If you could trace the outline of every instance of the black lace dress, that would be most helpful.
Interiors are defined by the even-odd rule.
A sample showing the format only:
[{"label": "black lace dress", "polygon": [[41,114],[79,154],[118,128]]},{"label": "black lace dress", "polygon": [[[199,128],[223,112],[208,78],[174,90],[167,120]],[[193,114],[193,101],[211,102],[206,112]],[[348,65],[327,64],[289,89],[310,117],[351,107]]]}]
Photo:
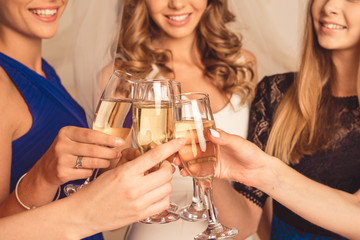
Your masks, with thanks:
[{"label": "black lace dress", "polygon": [[[355,95],[354,97],[338,98],[333,96],[331,104],[335,108],[336,113],[333,120],[336,137],[331,146],[326,150],[318,152],[312,155],[307,155],[302,158],[299,163],[290,166],[309,178],[333,188],[342,190],[351,193],[355,193],[360,187],[360,112],[358,99]],[[274,114],[276,109],[284,94],[293,82],[294,78],[294,73],[287,73],[264,78],[258,85],[256,95],[250,111],[249,136],[248,138],[264,150],[272,124]],[[319,227],[309,222],[288,209],[274,200],[273,203],[273,219],[272,224],[271,239],[345,239],[334,233]],[[256,189],[237,183],[233,186],[237,190],[262,208],[268,195]],[[353,223],[359,225],[360,228],[360,223]]]}]

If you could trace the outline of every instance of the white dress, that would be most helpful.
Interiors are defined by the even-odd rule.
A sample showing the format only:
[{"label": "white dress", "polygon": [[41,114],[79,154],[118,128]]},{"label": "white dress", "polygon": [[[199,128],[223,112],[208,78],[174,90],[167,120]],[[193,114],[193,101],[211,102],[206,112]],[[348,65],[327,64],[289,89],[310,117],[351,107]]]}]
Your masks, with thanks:
[{"label": "white dress", "polygon": [[[126,235],[125,240],[191,240],[195,238],[193,237],[207,228],[207,222],[190,222],[180,219],[174,222],[165,224],[150,224],[134,223],[129,228]],[[230,133],[239,135],[245,138],[247,137],[248,124],[249,118],[249,104],[239,105],[240,101],[240,96],[233,94],[229,103],[221,110],[214,115],[216,127]],[[189,177],[183,177],[180,175],[178,169],[174,174],[172,182],[173,190],[171,194],[171,201],[177,204],[180,208],[190,204],[193,191],[192,179]]]}]

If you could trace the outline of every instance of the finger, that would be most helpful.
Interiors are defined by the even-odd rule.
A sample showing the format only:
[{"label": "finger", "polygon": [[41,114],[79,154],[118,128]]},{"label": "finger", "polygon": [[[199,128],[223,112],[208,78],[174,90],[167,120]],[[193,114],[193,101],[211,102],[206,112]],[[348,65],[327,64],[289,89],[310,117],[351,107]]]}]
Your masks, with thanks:
[{"label": "finger", "polygon": [[147,206],[141,214],[139,219],[136,219],[136,221],[139,221],[151,216],[158,214],[165,210],[169,209],[170,205],[170,198],[171,197],[167,196],[162,199],[152,204]]},{"label": "finger", "polygon": [[170,182],[167,183],[162,185],[145,193],[138,198],[137,199],[137,204],[140,206],[144,206],[146,210],[148,207],[166,199],[165,202],[166,202],[162,209],[158,210],[152,210],[155,211],[151,215],[161,212],[161,211],[166,209],[169,207],[170,199],[170,194],[172,190],[172,187]]},{"label": "finger", "polygon": [[[81,179],[85,179],[89,177],[93,174],[93,169],[85,168],[78,168],[80,169],[72,168],[74,169],[70,169],[64,173],[64,176],[58,176],[59,179],[69,179],[66,181]],[[68,177],[71,176],[71,178]]]},{"label": "finger", "polygon": [[99,158],[83,157],[82,160],[82,164],[80,168],[87,168],[91,169],[100,168],[106,168],[110,167],[110,160],[103,159]]},{"label": "finger", "polygon": [[213,130],[215,129],[211,129],[210,128],[209,133],[210,131],[209,138],[212,142],[220,145],[224,145],[235,146],[234,143],[236,143],[239,141],[243,140],[243,138],[237,135],[233,135],[219,129]]},{"label": "finger", "polygon": [[[197,129],[191,130],[186,129],[182,131],[180,128],[180,131],[177,127],[176,132],[176,138],[182,138],[186,139],[186,144],[190,144],[194,142],[197,143],[199,142],[199,139]],[[205,137],[206,139],[206,136],[202,136]]]},{"label": "finger", "polygon": [[121,157],[116,166],[119,166],[132,160],[141,155],[139,150],[135,148],[126,148],[128,149],[124,149],[121,153]]},{"label": "finger", "polygon": [[209,141],[206,144],[202,145],[196,144],[192,144],[186,145],[182,148],[178,152],[180,160],[184,163],[191,161],[195,159],[210,157],[216,155],[217,149],[216,150],[216,145]]},{"label": "finger", "polygon": [[134,193],[131,193],[131,195],[139,197],[160,187],[165,184],[171,184],[172,176],[172,169],[171,164],[167,163],[164,165],[162,164],[159,169],[146,175],[147,176],[141,176],[140,178],[141,180],[137,182],[137,186],[136,189],[133,189]]},{"label": "finger", "polygon": [[183,165],[179,157],[177,156],[176,156],[173,161],[173,163],[180,167],[183,167]]},{"label": "finger", "polygon": [[185,176],[183,177],[190,176],[188,172],[187,172],[185,168],[184,168],[180,170],[180,175]]},{"label": "finger", "polygon": [[91,144],[79,143],[75,143],[67,147],[72,148],[67,151],[71,152],[71,153],[76,156],[80,156],[92,158],[107,159],[109,160],[120,159],[121,155],[121,152],[115,148],[111,148],[104,146]]},{"label": "finger", "polygon": [[122,138],[106,134],[102,132],[95,130],[70,126],[69,127],[65,127],[60,130],[59,135],[61,136],[65,136],[72,140],[76,142],[94,144],[112,147],[120,147],[124,144],[124,140]]},{"label": "finger", "polygon": [[163,161],[165,162],[161,163],[160,168],[165,167],[165,165],[163,164],[169,165],[171,169],[172,175],[174,173],[176,169],[172,162],[171,163],[168,159],[168,161]]},{"label": "finger", "polygon": [[181,138],[177,139],[175,139],[167,143],[163,144],[162,144],[142,155],[130,162],[133,169],[136,169],[137,172],[142,174],[143,173],[162,161],[169,157],[171,155],[177,152],[180,148],[184,146],[185,142],[185,140]]}]

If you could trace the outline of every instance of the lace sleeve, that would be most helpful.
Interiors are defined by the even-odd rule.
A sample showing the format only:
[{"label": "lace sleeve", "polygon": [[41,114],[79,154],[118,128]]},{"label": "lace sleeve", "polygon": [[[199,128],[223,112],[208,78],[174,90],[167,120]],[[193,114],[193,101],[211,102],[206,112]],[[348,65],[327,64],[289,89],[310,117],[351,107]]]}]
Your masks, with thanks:
[{"label": "lace sleeve", "polygon": [[[294,77],[294,73],[287,73],[264,78],[257,86],[255,98],[251,106],[250,113],[249,125],[248,140],[253,142],[264,151],[265,149],[270,131],[274,112],[284,94],[293,81]],[[263,207],[268,196],[268,195],[256,188],[245,185],[241,183],[235,183],[234,188],[240,193],[259,206]]]}]

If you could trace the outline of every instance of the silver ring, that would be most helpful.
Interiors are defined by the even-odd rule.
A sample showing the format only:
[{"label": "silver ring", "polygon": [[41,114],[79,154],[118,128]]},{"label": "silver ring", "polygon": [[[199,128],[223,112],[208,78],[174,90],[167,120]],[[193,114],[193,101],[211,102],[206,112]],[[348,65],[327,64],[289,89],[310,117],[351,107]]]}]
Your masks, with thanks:
[{"label": "silver ring", "polygon": [[82,167],[82,162],[83,156],[78,156],[76,162],[75,168],[78,169],[81,167]]}]

